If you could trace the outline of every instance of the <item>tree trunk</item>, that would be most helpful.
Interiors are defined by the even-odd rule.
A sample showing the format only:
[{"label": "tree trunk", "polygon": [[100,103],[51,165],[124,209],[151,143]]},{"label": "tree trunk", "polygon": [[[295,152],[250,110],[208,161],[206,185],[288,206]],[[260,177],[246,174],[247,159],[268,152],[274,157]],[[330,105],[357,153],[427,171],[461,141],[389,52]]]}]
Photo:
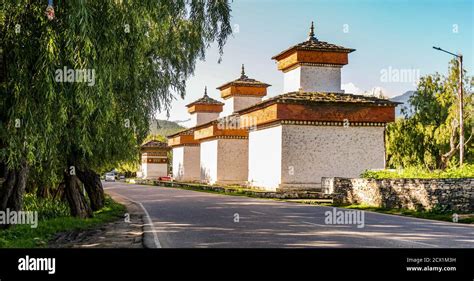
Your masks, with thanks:
[{"label": "tree trunk", "polygon": [[70,207],[71,215],[75,217],[85,218],[92,217],[92,211],[85,198],[82,191],[80,179],[75,175],[71,175],[67,170],[64,175],[65,189],[65,195],[67,200]]},{"label": "tree trunk", "polygon": [[25,162],[22,166],[17,172],[15,187],[12,191],[8,200],[7,207],[11,210],[18,211],[22,210],[23,206],[23,195],[25,192],[27,179],[29,171],[29,167],[28,167]]},{"label": "tree trunk", "polygon": [[[0,211],[4,212],[8,209],[12,211],[18,211],[22,210],[23,204],[23,195],[25,191],[26,184],[29,168],[25,162],[19,169],[11,170],[7,168],[6,175],[6,179],[3,183],[0,190]],[[8,228],[10,225],[0,225],[0,228]]]},{"label": "tree trunk", "polygon": [[53,200],[56,200],[67,201],[65,197],[65,184],[64,182],[60,182],[57,187],[53,192],[53,197],[52,195]]},{"label": "tree trunk", "polygon": [[449,151],[441,156],[441,160],[439,164],[439,169],[444,170],[446,169],[448,165],[450,160],[455,154],[456,153],[459,146],[456,146],[456,134],[457,136],[456,126],[452,126],[450,137],[450,151]]},{"label": "tree trunk", "polygon": [[15,188],[16,180],[16,176],[17,174],[15,170],[13,170],[7,169],[6,173],[5,180],[2,185],[0,192],[0,211],[6,211],[8,200],[10,197],[14,188]]},{"label": "tree trunk", "polygon": [[41,183],[37,186],[36,195],[39,198],[46,198],[50,196],[50,188],[43,183]]},{"label": "tree trunk", "polygon": [[83,183],[87,193],[90,200],[92,210],[95,211],[99,210],[104,207],[105,201],[105,196],[102,184],[99,175],[92,170],[86,168],[82,171],[77,169],[77,174],[79,178]]}]

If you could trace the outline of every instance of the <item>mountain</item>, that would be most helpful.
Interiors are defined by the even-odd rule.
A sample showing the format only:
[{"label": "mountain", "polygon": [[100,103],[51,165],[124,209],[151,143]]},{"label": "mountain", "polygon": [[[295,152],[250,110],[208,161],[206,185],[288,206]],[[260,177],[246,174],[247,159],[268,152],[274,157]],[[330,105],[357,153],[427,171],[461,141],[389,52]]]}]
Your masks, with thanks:
[{"label": "mountain", "polygon": [[402,94],[403,95],[396,96],[390,99],[390,100],[395,102],[399,102],[404,103],[399,105],[396,108],[396,117],[402,117],[401,109],[404,107],[410,108],[409,102],[408,102],[410,98],[416,92],[414,91],[408,91]]},{"label": "mountain", "polygon": [[152,120],[150,124],[150,134],[155,135],[160,135],[165,137],[168,135],[170,135],[182,130],[186,128],[182,126],[177,123],[172,121],[162,120]]}]

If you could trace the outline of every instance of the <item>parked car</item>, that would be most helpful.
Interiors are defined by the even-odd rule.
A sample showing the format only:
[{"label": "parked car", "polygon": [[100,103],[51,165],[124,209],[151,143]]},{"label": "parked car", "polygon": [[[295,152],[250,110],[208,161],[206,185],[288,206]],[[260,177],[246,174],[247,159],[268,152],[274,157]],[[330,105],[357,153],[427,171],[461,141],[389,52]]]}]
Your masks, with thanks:
[{"label": "parked car", "polygon": [[115,174],[113,173],[106,173],[105,177],[105,181],[115,181]]}]

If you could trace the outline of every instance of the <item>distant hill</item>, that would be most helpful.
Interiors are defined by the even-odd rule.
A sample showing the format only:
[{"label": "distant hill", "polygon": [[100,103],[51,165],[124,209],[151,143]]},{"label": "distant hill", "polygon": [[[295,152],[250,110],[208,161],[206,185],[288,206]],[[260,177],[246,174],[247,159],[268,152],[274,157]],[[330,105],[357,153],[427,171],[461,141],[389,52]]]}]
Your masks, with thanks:
[{"label": "distant hill", "polygon": [[404,103],[399,105],[396,108],[396,117],[402,117],[401,109],[404,107],[410,108],[409,102],[408,102],[410,98],[415,92],[416,91],[407,91],[401,95],[391,98],[390,100],[395,102],[399,102]]},{"label": "distant hill", "polygon": [[150,134],[155,135],[160,135],[165,137],[168,135],[170,135],[182,130],[185,128],[177,123],[172,121],[162,120],[152,120],[150,124]]}]

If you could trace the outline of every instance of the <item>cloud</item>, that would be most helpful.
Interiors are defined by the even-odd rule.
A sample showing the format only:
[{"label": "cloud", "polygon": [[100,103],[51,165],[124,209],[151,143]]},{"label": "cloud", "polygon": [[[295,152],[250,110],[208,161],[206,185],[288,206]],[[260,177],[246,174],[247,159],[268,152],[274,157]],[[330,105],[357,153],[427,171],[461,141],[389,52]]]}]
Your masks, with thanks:
[{"label": "cloud", "polygon": [[355,86],[351,81],[350,83],[342,84],[341,87],[346,93],[351,94],[363,94],[363,91],[359,88]]},{"label": "cloud", "polygon": [[345,92],[345,93],[352,94],[361,95],[382,97],[390,97],[394,96],[394,95],[384,88],[379,86],[374,87],[369,90],[363,90],[358,87],[353,83],[349,82],[350,83],[342,84],[341,87]]},{"label": "cloud", "polygon": [[393,96],[393,94],[392,94],[387,90],[386,89],[379,86],[375,87],[374,87],[370,90],[363,93],[365,95],[371,96],[382,97],[388,98]]}]

